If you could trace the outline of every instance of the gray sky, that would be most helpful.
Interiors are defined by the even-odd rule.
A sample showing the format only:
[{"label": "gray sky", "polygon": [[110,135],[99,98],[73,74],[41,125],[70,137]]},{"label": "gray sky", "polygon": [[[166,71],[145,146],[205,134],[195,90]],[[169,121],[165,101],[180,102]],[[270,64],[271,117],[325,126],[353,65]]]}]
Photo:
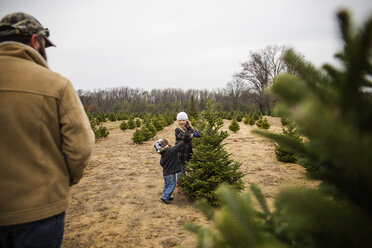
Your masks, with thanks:
[{"label": "gray sky", "polygon": [[51,33],[50,39],[58,46],[46,49],[51,69],[67,77],[77,89],[101,89],[126,86],[145,89],[162,88],[203,89],[213,89],[225,87],[226,83],[232,79],[232,75],[240,70],[240,63],[248,59],[249,52],[271,45],[288,45],[293,47],[317,66],[333,61],[333,54],[339,50],[340,44],[336,14],[340,7],[348,7],[357,23],[363,21],[367,16],[372,14],[372,1],[368,0],[190,0],[186,1],[174,0],[65,0],[61,1],[43,0],[0,0],[0,17],[12,12],[22,11],[35,16]]}]

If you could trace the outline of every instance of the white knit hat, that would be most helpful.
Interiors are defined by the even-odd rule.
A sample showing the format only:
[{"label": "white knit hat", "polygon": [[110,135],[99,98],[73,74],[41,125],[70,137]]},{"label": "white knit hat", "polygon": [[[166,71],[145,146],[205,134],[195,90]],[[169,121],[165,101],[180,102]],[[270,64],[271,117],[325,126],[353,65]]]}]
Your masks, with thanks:
[{"label": "white knit hat", "polygon": [[177,114],[177,120],[188,120],[188,117],[186,113],[185,112],[181,112]]}]

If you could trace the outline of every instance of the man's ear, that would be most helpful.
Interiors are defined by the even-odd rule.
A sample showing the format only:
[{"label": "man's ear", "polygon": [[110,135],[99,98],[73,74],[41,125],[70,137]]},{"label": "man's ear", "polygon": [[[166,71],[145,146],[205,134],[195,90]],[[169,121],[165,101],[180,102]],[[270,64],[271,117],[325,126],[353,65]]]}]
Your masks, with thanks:
[{"label": "man's ear", "polygon": [[37,51],[39,50],[41,44],[39,43],[38,38],[36,34],[33,34],[30,39],[29,45]]}]

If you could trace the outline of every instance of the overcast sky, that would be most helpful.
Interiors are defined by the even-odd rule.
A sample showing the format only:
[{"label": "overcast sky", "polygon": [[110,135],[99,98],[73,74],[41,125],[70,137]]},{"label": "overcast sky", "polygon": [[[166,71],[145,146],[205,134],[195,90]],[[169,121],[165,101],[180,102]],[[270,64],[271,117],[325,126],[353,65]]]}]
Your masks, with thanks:
[{"label": "overcast sky", "polygon": [[201,89],[213,89],[225,87],[226,83],[232,79],[232,75],[240,70],[240,63],[248,59],[249,53],[270,45],[288,45],[293,47],[317,66],[333,61],[333,54],[339,50],[340,44],[336,14],[341,7],[347,7],[351,12],[356,22],[360,22],[372,14],[372,0],[190,0],[186,1],[174,0],[65,0],[61,1],[43,0],[0,0],[0,17],[12,12],[22,11],[35,16],[51,33],[50,39],[58,46],[46,49],[50,68],[67,77],[77,89],[101,89],[126,86],[145,89],[162,88]]}]

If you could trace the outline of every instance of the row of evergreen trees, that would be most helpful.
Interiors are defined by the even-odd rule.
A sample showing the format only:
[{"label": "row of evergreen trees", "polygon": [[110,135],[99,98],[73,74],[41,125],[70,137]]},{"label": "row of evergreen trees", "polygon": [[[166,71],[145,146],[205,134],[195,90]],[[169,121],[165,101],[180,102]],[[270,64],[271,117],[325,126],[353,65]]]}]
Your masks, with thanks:
[{"label": "row of evergreen trees", "polygon": [[[143,119],[147,115],[154,115],[163,114],[167,115],[172,114],[177,114],[177,111],[167,111],[163,112],[150,113],[132,112],[111,112],[107,113],[101,112],[87,112],[96,118],[99,122],[114,121],[128,120],[130,119],[139,118]],[[250,116],[257,121],[262,114],[259,109],[248,109],[245,111],[222,111],[215,107],[219,118],[230,120],[236,119],[239,123],[240,122]],[[190,119],[198,119],[199,113],[197,110],[192,108],[189,113],[187,112]]]},{"label": "row of evergreen trees", "polygon": [[[186,174],[180,178],[179,185],[190,200],[205,199],[199,203],[200,210],[216,225],[210,229],[191,224],[186,227],[198,235],[198,247],[372,247],[372,199],[370,195],[372,188],[372,99],[370,95],[372,88],[372,18],[368,19],[364,26],[357,30],[352,27],[348,13],[342,10],[338,15],[345,50],[336,55],[342,65],[338,68],[328,64],[324,65],[322,70],[317,69],[292,51],[288,51],[285,56],[286,63],[293,67],[295,74],[284,74],[277,77],[272,89],[280,99],[279,111],[288,124],[284,125],[283,134],[276,134],[265,131],[254,131],[275,141],[284,149],[275,152],[289,153],[297,159],[301,157],[301,163],[307,170],[307,175],[322,182],[318,188],[312,189],[297,187],[283,189],[275,198],[275,209],[269,208],[262,193],[256,185],[251,185],[250,189],[260,208],[254,207],[251,193],[237,194],[245,188],[241,178],[245,175],[239,171],[241,164],[232,160],[223,147],[222,142],[229,134],[220,130],[223,124],[219,112],[210,101],[206,110],[197,114],[202,116],[196,125],[202,137],[193,140],[194,152],[191,160],[186,166]],[[209,206],[222,206],[217,211]]]},{"label": "row of evergreen trees", "polygon": [[[254,125],[261,129],[268,129],[270,128],[270,124],[268,122],[267,118],[262,116],[260,112],[253,111],[255,112],[249,112],[249,113],[245,115],[243,123],[247,125],[253,126]],[[230,130],[235,133],[240,130],[240,126],[238,122],[243,120],[240,119],[239,121],[237,118],[233,118],[231,123],[229,126],[229,130]]]},{"label": "row of evergreen trees", "polygon": [[[164,124],[170,125],[170,120],[174,120],[177,112],[171,111],[167,111],[163,114],[159,113],[155,114],[114,112],[109,113],[99,112],[88,112],[88,116],[90,120],[92,128],[96,135],[96,139],[107,137],[109,134],[108,129],[101,124],[109,121],[113,122],[118,121],[122,121],[119,128],[124,131],[128,129],[133,129],[141,127],[142,123],[141,119],[145,120],[146,126],[145,128],[149,129],[150,133],[145,129],[142,130],[142,128],[137,131],[133,140],[136,143],[140,144],[154,136],[154,128],[151,126],[154,125],[157,131],[163,130]],[[268,129],[270,126],[265,118],[263,119],[260,110],[256,109],[251,110],[247,109],[250,112],[238,111],[228,111],[230,112],[221,111],[217,103],[214,107],[218,118],[230,120],[234,121],[231,131],[235,132],[239,129],[239,125],[235,122],[241,122],[244,118],[244,123],[252,126],[256,124],[259,128]],[[190,119],[193,124],[197,122],[200,116],[196,108],[191,108],[188,114]],[[164,120],[162,120],[161,116],[164,116]],[[157,118],[153,118],[154,116],[158,116]],[[152,118],[154,120],[147,121]]]},{"label": "row of evergreen trees", "polygon": [[[95,138],[98,139],[107,137],[109,134],[109,130],[108,132],[107,128],[102,125],[103,119],[101,115],[92,113],[87,113],[90,123],[92,129],[95,135]],[[105,121],[106,121],[105,117],[104,120]]]},{"label": "row of evergreen trees", "polygon": [[162,115],[159,114],[155,116],[153,116],[150,114],[146,115],[143,120],[143,124],[141,128],[137,128],[133,135],[132,139],[134,143],[138,144],[142,144],[144,141],[148,141],[156,135],[156,133],[164,129],[164,127],[171,125],[175,120],[175,114],[169,112],[168,114]]}]

